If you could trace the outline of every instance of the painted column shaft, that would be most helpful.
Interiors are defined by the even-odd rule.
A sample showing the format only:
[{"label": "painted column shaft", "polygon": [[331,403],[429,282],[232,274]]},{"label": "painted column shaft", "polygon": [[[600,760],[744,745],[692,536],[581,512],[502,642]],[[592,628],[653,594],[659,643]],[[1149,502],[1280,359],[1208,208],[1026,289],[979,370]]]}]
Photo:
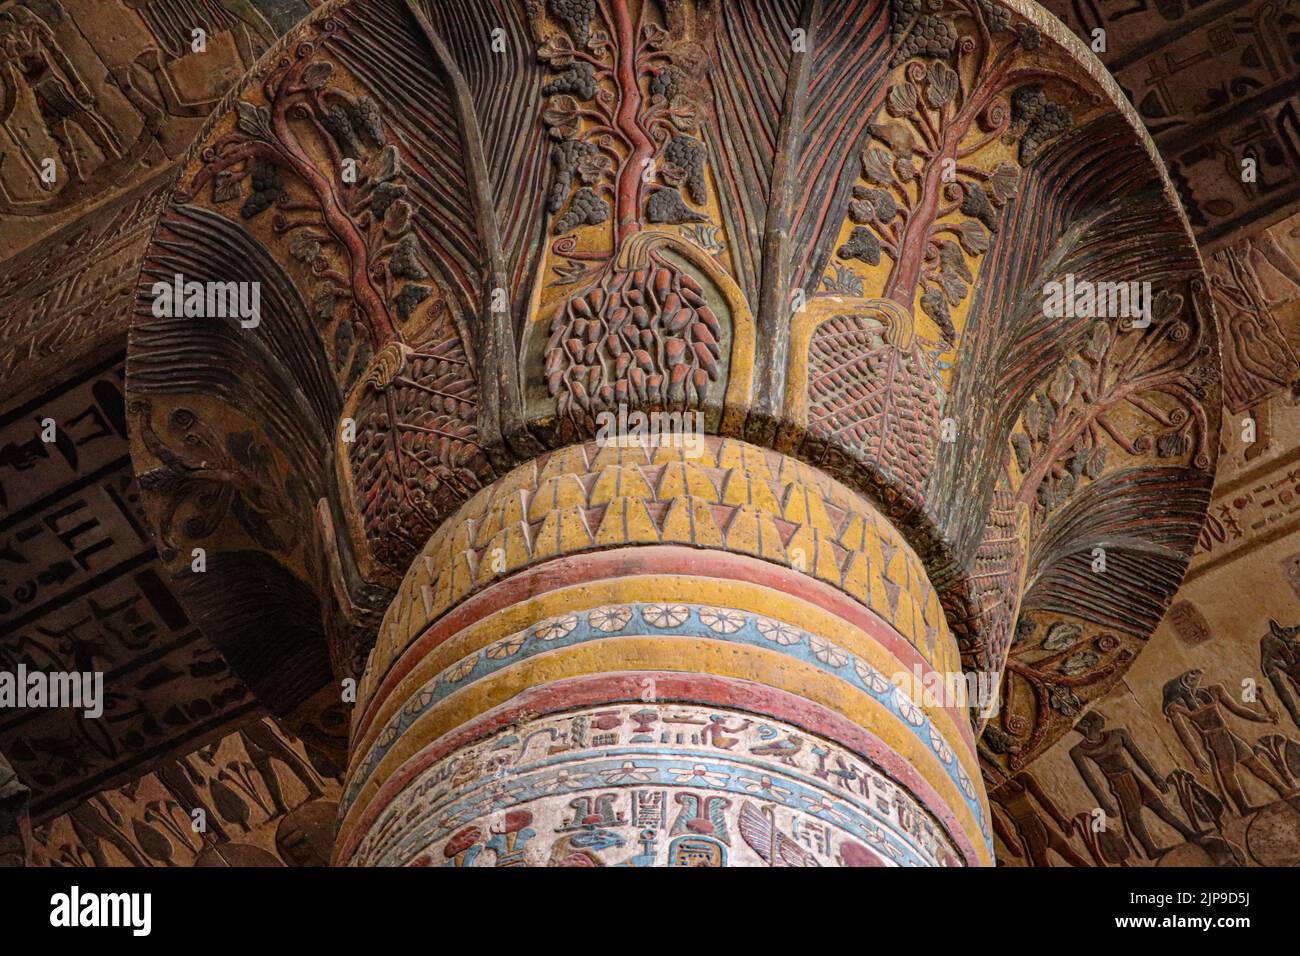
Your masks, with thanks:
[{"label": "painted column shaft", "polygon": [[989,864],[988,810],[967,715],[959,708],[919,704],[908,691],[930,674],[960,673],[957,650],[922,564],[892,525],[861,497],[805,464],[733,439],[707,439],[700,448],[572,446],[522,466],[473,498],[424,546],[389,610],[361,686],[336,859],[352,865],[706,865],[848,866]]}]

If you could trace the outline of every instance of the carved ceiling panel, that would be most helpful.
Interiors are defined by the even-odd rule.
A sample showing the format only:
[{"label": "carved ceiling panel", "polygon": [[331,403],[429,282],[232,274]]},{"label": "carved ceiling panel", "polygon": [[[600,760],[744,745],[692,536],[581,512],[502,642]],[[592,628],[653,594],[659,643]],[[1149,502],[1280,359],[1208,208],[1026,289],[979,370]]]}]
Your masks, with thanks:
[{"label": "carved ceiling panel", "polygon": [[183,157],[198,129],[224,93],[284,31],[304,17],[316,0],[5,0],[0,5],[0,227],[0,261],[76,218],[99,202],[133,188]]},{"label": "carved ceiling panel", "polygon": [[66,380],[123,348],[141,257],[158,215],[171,193],[172,173],[165,173],[108,202],[5,262],[0,273],[0,400],[12,405],[48,388],[52,380]]},{"label": "carved ceiling panel", "polygon": [[[259,707],[258,701],[194,625],[159,566],[128,455],[121,356],[82,376],[0,416],[0,671],[12,676],[21,670],[104,674],[102,714],[92,718],[72,708],[5,708],[0,711],[0,749],[32,793],[31,813],[39,821],[72,805],[93,790],[128,778],[160,757],[201,743]],[[41,439],[46,421],[54,421],[53,442]]]},{"label": "carved ceiling panel", "polygon": [[[1105,47],[1097,52],[1134,104],[1159,147],[1203,249],[1212,250],[1288,215],[1300,207],[1300,3],[1295,0],[1043,0],[1043,4],[1091,45],[1096,29],[1105,30]],[[1253,179],[1242,177],[1245,160],[1254,160]]]}]

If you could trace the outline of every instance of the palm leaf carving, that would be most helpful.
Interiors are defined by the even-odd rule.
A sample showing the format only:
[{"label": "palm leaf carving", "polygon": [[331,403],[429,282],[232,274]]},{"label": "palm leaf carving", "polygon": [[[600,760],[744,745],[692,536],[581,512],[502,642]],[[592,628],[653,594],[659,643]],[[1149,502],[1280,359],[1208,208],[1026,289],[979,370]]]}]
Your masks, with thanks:
[{"label": "palm leaf carving", "polygon": [[[1211,493],[1212,475],[1197,469],[1139,468],[1116,472],[1083,486],[1050,520],[1031,548],[1023,608],[1065,613],[1140,638],[1154,630],[1182,579],[1187,556],[1200,532]],[[1092,570],[1093,548],[1104,548],[1107,569],[1103,574]]]},{"label": "palm leaf carving", "polygon": [[762,11],[750,4],[724,4],[715,33],[715,67],[711,74],[714,110],[709,118],[712,128],[708,139],[714,167],[731,171],[731,176],[719,177],[723,216],[736,250],[738,281],[751,303],[757,301],[763,254],[763,233],[775,165],[788,77],[793,58],[791,34],[801,21],[803,3],[798,0],[776,0]]},{"label": "palm leaf carving", "polygon": [[[539,245],[535,240],[540,226],[546,174],[545,127],[538,121],[545,73],[536,56],[521,6],[513,0],[487,0],[471,4],[442,0],[420,0],[415,6],[427,15],[428,21],[453,55],[455,68],[463,79],[482,144],[485,177],[491,201],[491,210],[513,302],[527,301],[520,292],[532,278],[531,264]],[[493,52],[486,40],[498,29],[503,30],[504,52]]]},{"label": "palm leaf carving", "polygon": [[726,222],[738,248],[740,280],[759,318],[759,410],[771,405],[783,382],[788,326],[788,301],[795,288],[819,277],[831,252],[829,247],[844,218],[855,176],[845,174],[862,149],[888,73],[888,12],[885,0],[784,0],[759,13],[749,4],[722,4],[716,31],[717,68],[710,72],[715,104],[711,145],[718,167],[733,170],[733,181],[723,185],[720,197]]},{"label": "palm leaf carving", "polygon": [[907,494],[913,507],[920,505],[925,474],[939,432],[937,390],[914,344],[906,351],[889,344],[881,337],[882,326],[870,319],[846,315],[834,317],[818,327],[810,346],[809,385],[809,431],[855,452],[859,462],[889,478]]}]

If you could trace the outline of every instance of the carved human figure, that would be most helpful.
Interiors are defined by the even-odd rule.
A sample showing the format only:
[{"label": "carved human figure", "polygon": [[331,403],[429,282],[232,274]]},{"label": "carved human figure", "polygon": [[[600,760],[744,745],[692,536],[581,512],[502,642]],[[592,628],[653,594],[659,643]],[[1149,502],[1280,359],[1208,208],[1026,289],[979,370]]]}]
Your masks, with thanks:
[{"label": "carved human figure", "polygon": [[205,781],[203,775],[195,770],[187,757],[174,762],[162,765],[155,772],[159,780],[170,792],[181,807],[186,808],[192,813],[196,809],[202,809],[208,825],[202,835],[203,841],[211,843],[225,843],[231,839],[221,822],[220,815],[213,812],[201,796],[197,787]]},{"label": "carved human figure", "polygon": [[297,867],[328,867],[334,836],[334,824],[338,814],[338,804],[332,801],[313,800],[304,804],[283,817],[276,830],[275,840],[277,852],[286,865]]},{"label": "carved human figure", "polygon": [[101,795],[98,801],[88,800],[70,811],[69,818],[77,838],[93,858],[97,867],[106,867],[111,865],[102,844],[107,842],[120,852],[130,865],[136,867],[145,867],[150,865],[119,828],[125,826],[125,821],[113,806]]},{"label": "carved human figure", "polygon": [[[1176,816],[1159,794],[1169,793],[1169,786],[1134,741],[1126,728],[1105,731],[1105,717],[1093,710],[1080,718],[1074,730],[1084,738],[1070,750],[1070,757],[1088,788],[1108,816],[1121,816],[1128,831],[1139,841],[1148,859],[1157,859],[1171,848],[1158,846],[1147,827],[1142,815],[1143,809],[1148,809],[1188,840],[1199,836]],[[1113,801],[1108,798],[1089,763],[1099,769],[1106,782],[1106,789]],[[1155,792],[1133,768],[1134,763],[1161,793]]]},{"label": "carved human figure", "polygon": [[1212,773],[1220,788],[1244,817],[1262,808],[1249,802],[1238,777],[1237,766],[1243,766],[1280,796],[1286,796],[1287,788],[1275,772],[1256,756],[1247,743],[1228,726],[1223,709],[1241,718],[1261,723],[1278,723],[1277,715],[1271,712],[1261,697],[1261,710],[1255,710],[1235,701],[1221,684],[1201,687],[1203,672],[1193,668],[1164,685],[1162,711],[1173,726],[1181,742],[1202,773]]},{"label": "carved human figure", "polygon": [[1300,728],[1300,625],[1286,628],[1270,618],[1270,631],[1261,641],[1260,648],[1262,672],[1269,680],[1296,726]]},{"label": "carved human figure", "polygon": [[[1037,867],[1051,867],[1048,850],[1054,851],[1072,867],[1085,867],[1089,865],[1069,844],[1063,835],[1071,830],[1070,824],[1033,776],[1027,770],[1013,777],[999,788],[996,805],[1000,807],[1013,826],[1009,830],[999,815],[993,815],[994,828],[1013,855],[1022,856],[1015,846],[1021,846],[1031,865]],[[1056,823],[1060,832],[1046,826],[1032,800],[1036,800]]]},{"label": "carved human figure", "polygon": [[[240,25],[233,30],[237,48],[245,64],[251,66],[263,50],[272,46],[276,42],[277,36],[275,29],[252,0],[215,0],[215,5],[239,21]],[[255,50],[252,41],[253,36],[259,41],[262,49]]]},{"label": "carved human figure", "polygon": [[1224,361],[1230,399],[1234,408],[1254,403],[1292,382],[1298,373],[1296,356],[1270,315],[1287,300],[1275,301],[1268,295],[1257,266],[1262,259],[1292,287],[1300,289],[1300,267],[1274,238],[1265,233],[1216,254],[1207,264],[1211,287],[1224,331]]},{"label": "carved human figure", "polygon": [[95,97],[46,24],[25,8],[15,7],[0,14],[0,123],[6,122],[16,106],[18,90],[25,86],[31,91],[48,134],[56,143],[64,166],[75,180],[84,180],[85,174],[72,148],[69,123],[74,123],[87,135],[108,161],[122,155],[122,145],[115,131],[99,114]]}]

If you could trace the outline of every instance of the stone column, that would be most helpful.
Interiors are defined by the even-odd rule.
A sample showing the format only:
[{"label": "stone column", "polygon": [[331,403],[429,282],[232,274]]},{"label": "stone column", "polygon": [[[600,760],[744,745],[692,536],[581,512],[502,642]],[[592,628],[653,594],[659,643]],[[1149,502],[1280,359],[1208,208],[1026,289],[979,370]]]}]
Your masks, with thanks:
[{"label": "stone column", "polygon": [[908,696],[913,682],[961,670],[957,648],[921,561],[892,523],[864,498],[807,465],[734,439],[710,439],[701,448],[575,445],[523,465],[474,497],[430,539],[397,592],[363,680],[337,855],[343,864],[484,865],[850,866],[987,864],[991,861],[988,813],[969,718],[957,707],[923,706]]},{"label": "stone column", "polygon": [[[321,691],[311,669],[326,657],[354,714],[348,791],[335,858],[345,864],[991,863],[984,786],[1028,764],[1125,673],[1164,611],[1202,526],[1218,452],[1218,347],[1203,269],[1174,188],[1130,104],[1082,43],[1025,0],[484,0],[330,0],[272,50],[212,118],[185,165],[143,262],[127,372],[134,455],[160,551],[193,618],[274,710]],[[996,713],[918,696],[928,677],[1001,689]],[[677,416],[679,444],[637,447],[624,428],[638,415]],[[230,290],[256,290],[260,312],[230,307]]]}]

